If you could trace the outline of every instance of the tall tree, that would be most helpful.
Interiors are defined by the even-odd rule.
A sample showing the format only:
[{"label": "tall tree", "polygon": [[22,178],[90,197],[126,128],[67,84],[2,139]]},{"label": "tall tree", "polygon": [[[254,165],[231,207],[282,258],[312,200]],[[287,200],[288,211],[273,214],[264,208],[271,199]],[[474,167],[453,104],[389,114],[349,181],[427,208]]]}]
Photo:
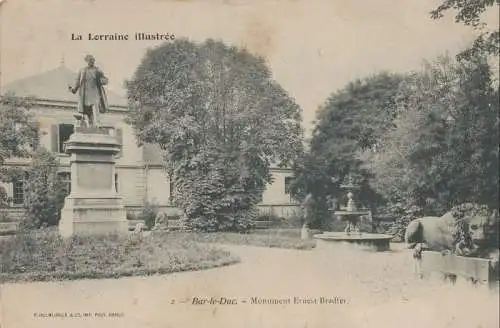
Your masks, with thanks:
[{"label": "tall tree", "polygon": [[472,27],[482,32],[481,33],[470,48],[459,54],[459,58],[472,58],[480,54],[494,55],[497,56],[500,54],[500,33],[497,26],[492,30],[485,29],[486,24],[481,21],[481,16],[489,10],[493,10],[497,15],[500,8],[500,0],[445,0],[434,10],[430,12],[433,19],[441,19],[446,11],[455,10],[455,21]]},{"label": "tall tree", "polygon": [[221,42],[210,40],[197,44],[185,39],[180,39],[147,52],[131,81],[127,82],[128,97],[132,107],[128,120],[134,128],[139,141],[157,144],[162,148],[166,171],[174,176],[176,201],[186,214],[187,222],[191,227],[204,230],[243,229],[249,228],[266,183],[272,182],[270,171],[271,164],[288,165],[300,154],[302,143],[300,108],[288,94],[271,78],[271,74],[263,59],[252,55],[247,51],[228,46]]},{"label": "tall tree", "polygon": [[[371,190],[366,182],[367,172],[360,167],[361,162],[356,156],[356,152],[362,149],[369,149],[375,145],[378,139],[390,125],[394,116],[395,106],[395,98],[399,84],[403,77],[398,75],[383,72],[363,79],[351,82],[344,88],[332,94],[319,111],[317,117],[317,124],[313,132],[309,151],[295,166],[295,178],[291,187],[292,191],[300,197],[310,193],[315,197],[319,208],[326,209],[327,195],[337,199],[341,196],[339,186],[348,173],[358,176],[358,182],[362,184],[362,189],[359,195],[365,206],[372,206],[380,200],[375,193]],[[317,213],[317,217],[325,217],[327,213]]]},{"label": "tall tree", "polygon": [[442,214],[453,206],[465,202],[473,202],[487,205],[493,208],[498,208],[498,90],[492,87],[490,69],[485,58],[480,56],[467,61],[456,62],[448,57],[442,57],[432,63],[426,63],[422,71],[416,72],[402,84],[398,97],[398,113],[393,126],[379,142],[376,152],[365,152],[362,157],[375,177],[372,181],[372,186],[392,203],[408,209],[415,206],[428,214]]},{"label": "tall tree", "polygon": [[[26,158],[31,156],[32,152],[37,146],[39,141],[38,130],[38,126],[36,122],[29,111],[31,107],[31,100],[28,98],[20,98],[10,94],[5,96],[0,96],[0,182],[9,183],[14,179],[23,177],[21,171],[13,166],[5,165],[5,161],[10,158]],[[8,205],[7,194],[2,186],[0,186],[0,207]]]}]

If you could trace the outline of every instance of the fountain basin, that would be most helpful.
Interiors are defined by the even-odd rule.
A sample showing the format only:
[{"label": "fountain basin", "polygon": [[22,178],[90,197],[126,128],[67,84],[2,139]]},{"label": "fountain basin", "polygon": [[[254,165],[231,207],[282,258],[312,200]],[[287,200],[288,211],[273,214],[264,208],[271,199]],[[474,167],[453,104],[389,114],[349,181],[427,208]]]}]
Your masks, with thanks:
[{"label": "fountain basin", "polygon": [[326,232],[312,236],[318,241],[318,248],[322,248],[329,247],[333,245],[341,243],[355,244],[364,248],[371,249],[377,251],[385,251],[390,249],[390,240],[394,237],[390,235],[381,234],[365,233],[353,232],[349,234],[342,232]]}]

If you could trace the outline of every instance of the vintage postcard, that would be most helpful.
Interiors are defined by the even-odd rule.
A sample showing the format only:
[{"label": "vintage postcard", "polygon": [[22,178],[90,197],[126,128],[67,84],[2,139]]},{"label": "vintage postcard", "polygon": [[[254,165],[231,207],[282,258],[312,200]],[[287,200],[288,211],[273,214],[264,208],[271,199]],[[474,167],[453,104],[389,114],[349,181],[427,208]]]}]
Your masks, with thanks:
[{"label": "vintage postcard", "polygon": [[317,328],[434,327],[499,328],[499,194],[498,190],[499,90],[499,1],[417,0],[342,1],[335,0],[0,0],[0,328],[86,327],[121,328]]}]

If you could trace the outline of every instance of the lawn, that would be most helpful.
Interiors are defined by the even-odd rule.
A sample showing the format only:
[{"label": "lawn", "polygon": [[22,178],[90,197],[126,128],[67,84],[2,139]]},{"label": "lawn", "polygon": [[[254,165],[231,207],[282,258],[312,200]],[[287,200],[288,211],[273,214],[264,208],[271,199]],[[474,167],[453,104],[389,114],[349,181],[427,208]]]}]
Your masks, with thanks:
[{"label": "lawn", "polygon": [[230,244],[302,250],[310,250],[316,247],[316,240],[300,240],[300,229],[273,229],[259,230],[249,234],[224,232],[212,233],[177,232],[155,232],[139,238],[138,236],[120,237],[112,235],[106,236],[61,238],[55,229],[47,229],[34,232],[24,232],[8,238],[0,238],[0,282],[16,282],[83,279],[116,278],[126,276],[139,276],[206,269],[236,263],[240,260],[214,244]]},{"label": "lawn", "polygon": [[181,236],[184,238],[201,243],[207,243],[230,244],[255,246],[275,248],[280,248],[302,250],[310,250],[316,247],[316,243],[314,239],[304,240],[300,240],[300,229],[270,229],[268,230],[258,230],[252,233],[236,233],[228,232],[206,233],[194,233],[190,232],[186,233],[177,232],[173,233],[165,233],[166,235]]},{"label": "lawn", "polygon": [[228,252],[213,245],[201,244],[184,234],[153,234],[144,238],[111,236],[101,237],[74,237],[64,240],[53,230],[47,230],[29,233],[20,233],[11,238],[0,240],[0,282],[11,282],[86,279],[109,278],[116,278],[124,276],[139,276],[206,269],[236,263],[240,260]]}]

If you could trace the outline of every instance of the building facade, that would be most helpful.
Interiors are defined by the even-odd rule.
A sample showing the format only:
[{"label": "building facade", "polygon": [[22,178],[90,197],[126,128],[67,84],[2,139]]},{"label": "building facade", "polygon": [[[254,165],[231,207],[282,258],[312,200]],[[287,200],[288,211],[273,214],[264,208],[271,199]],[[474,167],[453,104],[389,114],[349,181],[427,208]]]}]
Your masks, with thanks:
[{"label": "building facade", "polygon": [[[172,186],[167,175],[162,168],[159,149],[152,145],[138,146],[133,129],[124,122],[127,111],[126,99],[120,96],[108,91],[109,111],[100,118],[103,125],[114,127],[119,141],[122,145],[122,152],[117,156],[116,167],[115,188],[123,197],[128,211],[134,212],[140,210],[147,202],[158,204],[161,210],[173,215],[179,211],[174,207],[171,192]],[[59,174],[70,184],[70,177],[69,156],[64,153],[63,145],[73,132],[75,121],[76,97],[68,91],[68,85],[73,83],[76,77],[76,73],[63,66],[56,69],[34,76],[14,82],[3,87],[3,94],[12,93],[17,96],[29,96],[34,98],[34,105],[31,111],[39,123],[40,131],[40,143],[46,148],[57,154],[60,160]],[[291,176],[290,169],[272,168],[274,182],[268,185],[263,195],[263,199],[259,207],[262,214],[271,213],[283,217],[289,217],[299,213],[300,208],[287,191]],[[16,181],[4,186],[12,199],[11,212],[21,211],[24,199],[24,181]],[[28,159],[8,159],[4,165],[26,166],[30,163]]]}]

